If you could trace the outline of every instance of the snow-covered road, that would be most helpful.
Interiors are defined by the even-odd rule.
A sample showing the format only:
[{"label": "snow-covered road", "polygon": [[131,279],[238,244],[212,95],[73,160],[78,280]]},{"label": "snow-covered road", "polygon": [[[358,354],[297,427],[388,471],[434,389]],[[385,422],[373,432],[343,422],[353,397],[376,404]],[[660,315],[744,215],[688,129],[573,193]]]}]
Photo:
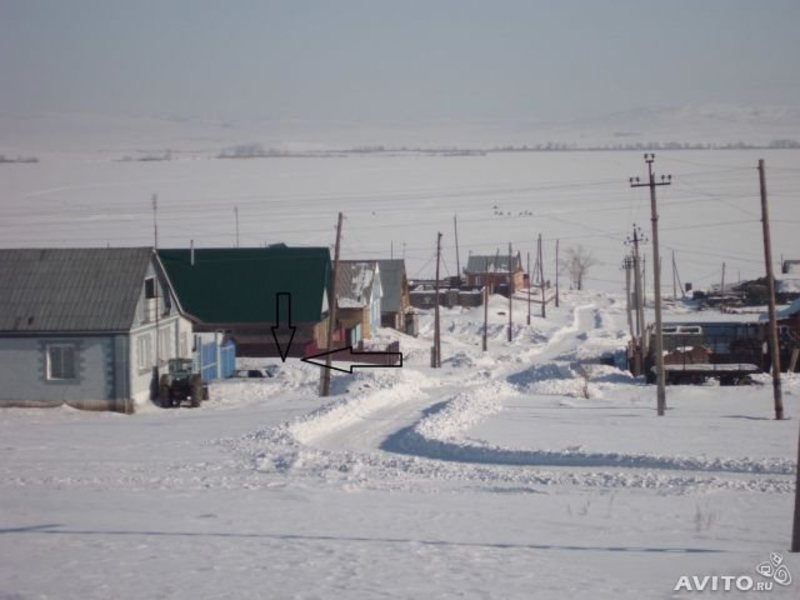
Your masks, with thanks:
[{"label": "snow-covered road", "polygon": [[[652,388],[597,360],[626,342],[619,300],[604,294],[565,294],[561,308],[525,324],[524,301],[515,303],[514,342],[506,342],[507,300],[491,298],[489,352],[480,351],[482,310],[443,310],[443,368],[434,371],[427,366],[430,324],[424,321],[420,340],[402,337],[405,368],[335,375],[332,398],[317,398],[318,369],[303,363],[288,361],[274,380],[213,383],[211,401],[198,410],[149,410],[131,417],[65,410],[0,410],[0,598],[370,598],[380,597],[553,598],[670,598],[680,575],[715,573],[748,574],[773,551],[783,553],[793,574],[800,574],[796,557],[786,554],[791,509],[797,420],[771,421],[768,385],[737,388],[675,386],[668,389],[669,413],[656,418]],[[784,384],[787,415],[797,415],[800,380],[789,377]],[[780,588],[769,597],[794,598],[796,589]]]}]

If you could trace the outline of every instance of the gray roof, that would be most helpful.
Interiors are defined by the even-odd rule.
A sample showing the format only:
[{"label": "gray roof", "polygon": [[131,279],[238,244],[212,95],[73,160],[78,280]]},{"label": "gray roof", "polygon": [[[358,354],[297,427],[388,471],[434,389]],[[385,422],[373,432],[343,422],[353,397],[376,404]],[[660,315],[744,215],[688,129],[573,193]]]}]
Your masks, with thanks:
[{"label": "gray roof", "polygon": [[[508,272],[509,259],[508,254],[499,253],[499,254],[483,256],[477,255],[473,255],[469,256],[468,263],[465,269],[465,273],[479,273]],[[515,271],[522,269],[521,259],[518,253],[512,257],[512,266]]]},{"label": "gray roof", "polygon": [[383,296],[381,308],[383,313],[390,312],[400,312],[402,306],[401,301],[406,275],[405,263],[403,259],[388,259],[377,261],[380,269],[380,279],[383,292]]},{"label": "gray roof", "polygon": [[145,247],[139,248],[94,248],[0,249],[0,332],[39,333],[114,331],[125,331],[131,328],[149,263],[153,260],[153,249]]}]

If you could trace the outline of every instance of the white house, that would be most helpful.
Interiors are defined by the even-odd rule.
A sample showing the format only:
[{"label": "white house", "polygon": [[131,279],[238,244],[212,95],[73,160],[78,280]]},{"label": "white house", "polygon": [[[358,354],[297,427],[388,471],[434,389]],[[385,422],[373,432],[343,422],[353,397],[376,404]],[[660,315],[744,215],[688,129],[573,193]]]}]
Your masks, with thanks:
[{"label": "white house", "polygon": [[152,248],[96,248],[0,249],[0,406],[56,406],[64,404],[85,409],[133,412],[136,406],[148,402],[157,386],[158,368],[174,357],[192,357],[192,323],[179,313],[178,305],[158,258]]},{"label": "white house", "polygon": [[380,268],[377,261],[340,261],[335,284],[337,305],[337,326],[344,329],[345,338],[348,343],[355,346],[363,340],[370,339],[381,325],[383,290],[381,286]]}]

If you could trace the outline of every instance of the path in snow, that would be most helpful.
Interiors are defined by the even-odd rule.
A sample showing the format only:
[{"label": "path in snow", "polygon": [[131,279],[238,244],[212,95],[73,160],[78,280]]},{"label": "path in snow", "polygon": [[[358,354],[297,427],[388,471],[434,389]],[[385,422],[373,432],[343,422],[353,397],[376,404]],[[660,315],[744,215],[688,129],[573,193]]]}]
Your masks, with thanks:
[{"label": "path in snow", "polygon": [[[500,366],[488,381],[478,373],[473,372],[464,377],[464,372],[457,372],[456,381],[448,381],[443,385],[435,385],[436,380],[422,375],[411,377],[392,377],[385,387],[371,394],[343,403],[340,410],[334,410],[293,428],[294,436],[304,444],[326,450],[343,450],[353,452],[374,452],[382,450],[385,442],[401,431],[424,419],[434,406],[453,398],[466,388],[475,394],[484,393],[496,398],[498,393],[498,381],[507,378],[509,372],[518,369],[518,362]],[[519,354],[520,360],[527,359],[534,354],[545,360],[572,352],[584,332],[595,328],[597,311],[593,304],[576,308],[574,322],[558,331],[544,347],[525,350]]]},{"label": "path in snow", "polygon": [[[278,440],[293,447],[287,457],[279,447],[273,448],[280,456],[275,463],[285,468],[302,468],[314,473],[334,470],[364,479],[364,469],[372,470],[371,481],[389,476],[386,472],[376,476],[374,471],[391,464],[391,470],[449,478],[526,481],[546,484],[565,481],[560,473],[528,472],[540,467],[606,469],[605,473],[587,473],[570,481],[596,486],[598,474],[604,485],[678,486],[685,482],[714,487],[729,487],[771,491],[787,491],[795,466],[790,459],[727,458],[684,456],[656,456],[645,453],[591,452],[578,447],[559,449],[499,446],[467,437],[468,432],[482,422],[504,411],[504,404],[514,397],[529,404],[550,403],[555,396],[574,399],[589,395],[591,375],[584,368],[584,362],[596,360],[600,351],[626,334],[620,327],[623,318],[611,297],[597,297],[593,303],[575,307],[562,325],[553,330],[546,344],[525,345],[521,338],[511,344],[494,344],[486,355],[460,339],[447,350],[459,350],[451,359],[452,368],[434,373],[408,368],[399,373],[386,373],[362,377],[358,390],[288,426]],[[625,468],[661,471],[702,472],[712,474],[700,476],[640,475],[624,474]],[[485,472],[502,465],[528,470],[514,474]],[[449,465],[425,464],[424,460],[446,461]],[[403,463],[403,455],[413,462]]]}]

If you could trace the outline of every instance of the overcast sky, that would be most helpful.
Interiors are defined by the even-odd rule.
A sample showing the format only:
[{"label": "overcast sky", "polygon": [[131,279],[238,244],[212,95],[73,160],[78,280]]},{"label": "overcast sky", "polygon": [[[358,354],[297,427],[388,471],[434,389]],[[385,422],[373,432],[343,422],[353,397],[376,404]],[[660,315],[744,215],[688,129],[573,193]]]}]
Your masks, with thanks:
[{"label": "overcast sky", "polygon": [[284,1],[0,0],[0,112],[69,111],[140,115],[177,115],[229,119],[263,118],[370,121],[447,119],[466,120],[522,118],[538,120],[563,120],[636,108],[718,103],[757,105],[800,105],[800,3],[796,0],[587,0],[583,1],[493,0],[290,0]]}]

